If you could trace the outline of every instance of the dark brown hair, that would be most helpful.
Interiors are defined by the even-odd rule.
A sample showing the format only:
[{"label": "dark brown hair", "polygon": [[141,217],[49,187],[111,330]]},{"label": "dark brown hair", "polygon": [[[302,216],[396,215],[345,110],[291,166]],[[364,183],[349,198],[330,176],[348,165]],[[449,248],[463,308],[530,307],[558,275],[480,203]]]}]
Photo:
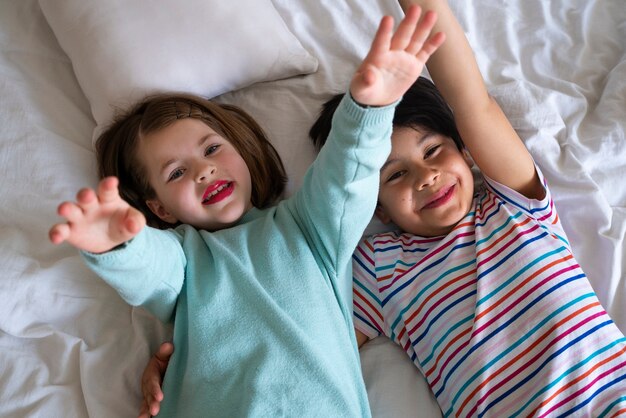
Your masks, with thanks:
[{"label": "dark brown hair", "polygon": [[275,202],[282,195],[287,179],[284,167],[278,154],[257,122],[241,109],[235,106],[216,103],[190,94],[161,94],[148,97],[120,116],[100,135],[96,142],[98,169],[100,177],[115,176],[119,177],[119,188],[121,197],[146,216],[149,225],[159,228],[172,227],[153,214],[146,204],[146,200],[155,198],[155,192],[148,182],[144,167],[140,164],[136,154],[139,140],[150,134],[167,127],[180,119],[191,118],[200,120],[231,143],[236,148],[248,167],[252,181],[252,204],[258,208],[264,208]]},{"label": "dark brown hair", "polygon": [[[395,110],[393,121],[394,127],[406,127],[443,135],[452,138],[459,150],[463,149],[464,145],[457,129],[452,111],[433,83],[425,77],[419,77],[404,95]],[[332,117],[344,94],[337,94],[324,104],[319,116],[309,131],[309,135],[318,149],[322,147],[330,133]]]}]

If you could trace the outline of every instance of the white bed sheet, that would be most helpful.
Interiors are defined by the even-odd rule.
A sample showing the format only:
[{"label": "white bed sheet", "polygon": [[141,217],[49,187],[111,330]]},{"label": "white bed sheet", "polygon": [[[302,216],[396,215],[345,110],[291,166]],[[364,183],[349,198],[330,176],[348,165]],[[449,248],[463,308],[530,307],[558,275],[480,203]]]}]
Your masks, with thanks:
[{"label": "white bed sheet", "polygon": [[[55,208],[60,201],[70,199],[81,186],[97,184],[91,134],[95,124],[89,112],[89,106],[73,75],[71,63],[58,45],[35,0],[0,0],[0,367],[0,416],[5,417],[108,417],[135,416],[139,401],[139,377],[149,356],[171,331],[143,310],[130,308],[117,294],[84,267],[73,248],[48,244],[47,229],[56,221]],[[622,0],[555,0],[548,2],[485,0],[472,2],[452,0],[452,6],[468,36],[489,87],[525,141],[548,180],[575,253],[606,308],[620,328],[626,332],[626,252],[626,9]],[[376,24],[383,13],[400,16],[399,7],[391,0],[344,1],[274,0],[275,5],[295,35],[320,62],[317,74],[258,85],[222,96],[220,100],[244,107],[267,129],[285,163],[291,180],[288,189],[293,192],[315,153],[306,135],[321,105],[333,93],[344,91],[356,65],[366,52]],[[425,384],[401,350],[382,338],[368,343],[362,351],[362,364],[374,417],[437,416],[437,409]]]}]

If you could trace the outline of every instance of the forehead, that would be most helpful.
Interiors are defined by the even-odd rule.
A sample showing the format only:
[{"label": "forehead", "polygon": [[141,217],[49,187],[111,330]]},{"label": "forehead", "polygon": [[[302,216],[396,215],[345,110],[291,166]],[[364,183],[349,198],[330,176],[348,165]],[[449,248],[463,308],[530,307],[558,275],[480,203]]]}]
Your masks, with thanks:
[{"label": "forehead", "polygon": [[416,149],[428,142],[429,139],[435,137],[440,137],[440,135],[434,134],[428,131],[409,127],[401,127],[399,128],[394,128],[391,136],[392,150],[392,154],[395,152],[404,152],[409,149]]},{"label": "forehead", "polygon": [[217,133],[210,127],[200,120],[191,118],[175,120],[172,124],[145,135],[139,141],[137,151],[137,157],[144,166],[149,167],[155,165],[161,165],[165,162],[173,158],[180,158],[189,153],[193,152],[211,137],[217,136]]},{"label": "forehead", "polygon": [[392,133],[392,138],[411,138],[415,140],[420,140],[428,134],[427,130],[420,127],[410,127],[404,126],[398,127],[394,126]]},{"label": "forehead", "polygon": [[215,131],[201,120],[190,118],[177,120],[162,128],[144,135],[139,142],[142,152],[153,153],[160,150],[181,150],[194,145],[198,145],[203,138],[212,135],[217,135]]}]

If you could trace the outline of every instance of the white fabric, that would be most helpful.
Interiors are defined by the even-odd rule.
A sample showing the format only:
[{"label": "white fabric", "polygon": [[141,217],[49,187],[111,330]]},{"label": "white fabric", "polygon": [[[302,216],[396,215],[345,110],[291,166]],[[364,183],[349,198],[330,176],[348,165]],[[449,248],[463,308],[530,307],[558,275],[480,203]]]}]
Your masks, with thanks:
[{"label": "white fabric", "polygon": [[[68,56],[63,52],[35,0],[0,0],[0,279],[0,417],[92,416],[97,417],[135,416],[140,401],[139,378],[147,359],[170,332],[144,311],[130,308],[107,286],[83,266],[74,248],[47,243],[47,229],[59,218],[54,214],[59,201],[72,199],[80,187],[97,184],[91,139],[94,126],[89,103],[78,83]],[[620,328],[626,332],[626,180],[626,11],[622,0],[555,0],[547,2],[484,0],[478,2],[450,1],[466,31],[488,86],[520,132],[548,180],[564,226],[577,257],[606,308]],[[320,107],[333,93],[344,91],[356,65],[365,53],[376,25],[382,13],[401,14],[393,0],[349,0],[342,2],[317,2],[305,0],[274,0],[274,4],[290,30],[319,63],[318,71],[307,76],[256,84],[219,98],[243,106],[265,127],[284,160],[290,178],[289,191],[294,190],[315,153],[306,134]],[[375,417],[431,417],[437,414],[433,405],[418,400],[430,395],[401,349],[382,339],[369,342],[362,351],[362,364]],[[241,7],[240,12],[258,25],[254,16]],[[248,58],[253,51],[245,50],[239,53]]]},{"label": "white fabric", "polygon": [[207,97],[212,97],[259,82],[268,81],[314,72],[317,67],[317,60],[307,52],[286,26],[270,0],[239,0],[235,2],[225,2],[221,0],[190,0],[182,3],[168,0],[106,0],[94,1],[72,0],[40,0],[41,7],[60,44],[71,60],[78,80],[91,105],[93,115],[98,125],[107,124],[117,109],[123,109],[150,93],[175,90],[195,93]]}]

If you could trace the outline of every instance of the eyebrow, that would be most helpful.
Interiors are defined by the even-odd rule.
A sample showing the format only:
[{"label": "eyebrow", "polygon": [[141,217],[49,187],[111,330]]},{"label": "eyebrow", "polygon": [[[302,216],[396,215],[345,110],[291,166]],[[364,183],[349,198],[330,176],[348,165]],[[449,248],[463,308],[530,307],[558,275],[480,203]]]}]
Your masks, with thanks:
[{"label": "eyebrow", "polygon": [[[208,142],[211,137],[216,136],[220,136],[215,133],[208,133],[208,134],[201,137],[198,142],[197,147],[199,147],[203,146],[206,142]],[[166,168],[177,160],[176,158],[172,158],[164,163],[161,167],[161,172],[165,171]]]},{"label": "eyebrow", "polygon": [[[418,139],[418,145],[424,142],[429,138],[435,135],[437,133],[433,132],[425,132],[423,136]],[[397,159],[388,159],[382,166],[380,170],[381,172],[390,165],[399,160]],[[422,131],[417,131],[420,132]]]}]

